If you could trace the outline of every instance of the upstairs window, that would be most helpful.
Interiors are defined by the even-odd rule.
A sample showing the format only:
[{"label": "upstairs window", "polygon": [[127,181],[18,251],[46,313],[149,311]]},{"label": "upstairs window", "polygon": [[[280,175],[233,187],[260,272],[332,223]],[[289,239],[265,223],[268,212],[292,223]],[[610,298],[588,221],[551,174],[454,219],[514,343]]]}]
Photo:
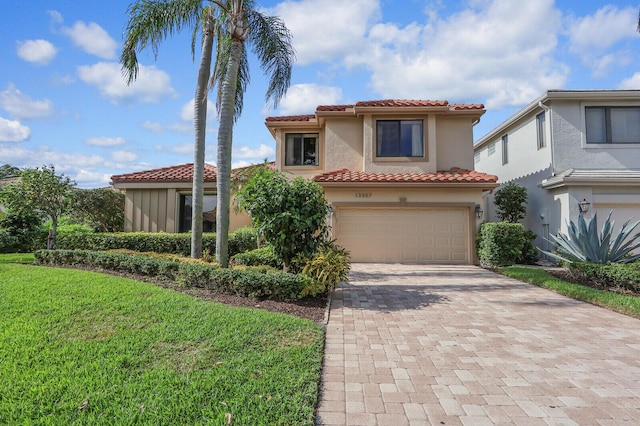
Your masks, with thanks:
[{"label": "upstairs window", "polygon": [[586,137],[588,144],[623,144],[640,143],[640,107],[585,107]]},{"label": "upstairs window", "polygon": [[376,157],[424,157],[423,126],[422,120],[378,120],[376,124]]},{"label": "upstairs window", "polygon": [[537,136],[537,148],[540,149],[544,148],[546,146],[545,127],[545,123],[546,119],[545,112],[542,112],[536,116]]},{"label": "upstairs window", "polygon": [[508,135],[504,135],[502,138],[502,163],[503,165],[508,164]]},{"label": "upstairs window", "polygon": [[488,156],[495,154],[495,142],[488,144]]},{"label": "upstairs window", "polygon": [[318,134],[287,134],[285,141],[285,166],[319,166],[318,157],[319,157]]}]

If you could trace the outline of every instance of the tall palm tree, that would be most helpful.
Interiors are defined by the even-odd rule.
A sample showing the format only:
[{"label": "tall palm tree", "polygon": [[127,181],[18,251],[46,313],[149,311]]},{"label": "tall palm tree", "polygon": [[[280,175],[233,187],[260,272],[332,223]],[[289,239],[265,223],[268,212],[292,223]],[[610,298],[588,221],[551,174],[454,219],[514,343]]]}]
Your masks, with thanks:
[{"label": "tall palm tree", "polygon": [[188,27],[192,30],[191,52],[194,58],[198,31],[202,31],[202,51],[198,71],[194,102],[194,156],[192,198],[192,225],[191,256],[195,258],[200,257],[202,250],[204,175],[205,143],[208,86],[211,73],[212,52],[215,36],[217,32],[216,6],[213,1],[191,0],[139,0],[128,7],[129,19],[125,34],[125,42],[120,58],[123,73],[129,85],[138,77],[139,65],[136,52],[150,46],[157,57],[159,46],[164,39]]},{"label": "tall palm tree", "polygon": [[[184,0],[139,0],[129,8],[130,18],[126,33],[126,40],[121,57],[122,69],[130,84],[138,75],[138,66],[136,51],[151,45],[156,56],[159,44],[168,36],[185,27],[192,27],[192,56],[194,52],[197,32],[201,28],[203,33],[202,52],[198,74],[194,107],[195,146],[194,157],[192,240],[191,257],[199,257],[202,249],[202,217],[206,111],[207,79],[210,87],[218,86],[217,107],[220,117],[220,123],[218,133],[217,178],[216,259],[223,267],[228,267],[228,239],[230,204],[231,157],[233,124],[242,111],[244,93],[249,81],[249,72],[246,45],[250,46],[258,58],[264,72],[269,74],[270,80],[265,99],[276,107],[290,85],[291,69],[295,57],[290,33],[280,18],[266,15],[258,11],[254,0]],[[217,36],[216,60],[213,73],[210,74],[212,45]]]},{"label": "tall palm tree", "polygon": [[218,90],[217,104],[220,117],[218,135],[216,249],[216,260],[224,267],[228,267],[228,241],[230,202],[231,160],[233,125],[235,120],[241,113],[243,102],[243,95],[249,80],[248,60],[246,46],[250,46],[257,57],[265,74],[269,74],[269,84],[266,95],[266,102],[272,101],[274,107],[278,106],[279,101],[289,88],[292,64],[295,57],[290,33],[280,18],[266,15],[257,10],[255,2],[251,0],[213,0],[219,7],[218,40],[216,62],[212,79]]}]

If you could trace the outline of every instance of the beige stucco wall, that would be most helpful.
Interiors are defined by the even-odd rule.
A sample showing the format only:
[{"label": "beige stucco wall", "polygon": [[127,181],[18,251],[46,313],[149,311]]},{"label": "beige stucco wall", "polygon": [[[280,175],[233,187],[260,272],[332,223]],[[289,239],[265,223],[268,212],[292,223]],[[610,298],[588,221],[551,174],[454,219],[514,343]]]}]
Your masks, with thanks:
[{"label": "beige stucco wall", "polygon": [[324,171],[331,171],[345,168],[351,170],[362,170],[363,164],[363,127],[359,118],[336,118],[327,121],[325,129],[324,154],[325,162],[324,167]]},{"label": "beige stucco wall", "polygon": [[438,170],[448,170],[454,167],[458,167],[470,170],[474,169],[473,146],[473,132],[472,119],[468,117],[460,117],[438,116],[436,121],[437,157],[436,161]]}]

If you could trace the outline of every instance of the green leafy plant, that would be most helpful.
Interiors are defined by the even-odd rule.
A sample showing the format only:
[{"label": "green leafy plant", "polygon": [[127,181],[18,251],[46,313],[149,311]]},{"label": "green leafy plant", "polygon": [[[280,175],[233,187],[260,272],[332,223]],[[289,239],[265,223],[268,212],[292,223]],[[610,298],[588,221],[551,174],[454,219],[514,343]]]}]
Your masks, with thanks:
[{"label": "green leafy plant", "polygon": [[501,220],[512,223],[516,223],[526,216],[527,192],[526,188],[513,182],[509,182],[502,188],[495,193],[494,203],[497,209],[497,213]]},{"label": "green leafy plant", "polygon": [[479,259],[481,266],[493,268],[500,266],[505,266],[514,264],[523,255],[523,248],[527,242],[526,231],[522,224],[517,223],[499,222],[488,222],[481,226],[477,240],[477,246]]},{"label": "green leafy plant", "polygon": [[260,248],[235,255],[233,258],[233,262],[237,265],[254,266],[265,265],[281,269],[282,267],[282,259],[278,258],[271,246],[265,246]]},{"label": "green leafy plant", "polygon": [[580,262],[589,262],[603,264],[611,262],[627,263],[640,259],[640,254],[631,254],[635,249],[640,248],[640,242],[635,242],[640,236],[640,232],[632,235],[633,230],[639,225],[640,221],[630,224],[630,219],[624,223],[615,238],[613,234],[614,221],[611,220],[611,211],[605,221],[598,236],[597,213],[591,219],[585,220],[583,215],[579,215],[577,224],[570,220],[568,235],[560,233],[556,236],[551,234],[550,238],[558,245],[556,252],[540,251],[553,258],[567,263]]},{"label": "green leafy plant", "polygon": [[351,265],[349,252],[344,248],[338,245],[333,241],[322,243],[315,253],[310,257],[300,259],[296,259],[296,264],[302,265],[301,273],[308,276],[312,279],[312,285],[304,289],[305,294],[315,296],[319,294],[327,294],[333,291],[340,282],[347,282]]},{"label": "green leafy plant", "polygon": [[280,172],[272,170],[267,167],[259,167],[235,194],[239,208],[247,211],[251,217],[253,224],[258,231],[273,248],[276,254],[283,259],[283,269],[288,270],[291,260],[298,255],[309,256],[313,254],[322,242],[326,241],[329,229],[327,218],[330,208],[322,189],[316,182],[298,177],[290,179]]},{"label": "green leafy plant", "polygon": [[600,264],[596,263],[574,262],[570,264],[569,270],[574,277],[581,281],[586,281],[594,284],[603,289],[614,288],[628,290],[634,292],[640,292],[640,262]]}]

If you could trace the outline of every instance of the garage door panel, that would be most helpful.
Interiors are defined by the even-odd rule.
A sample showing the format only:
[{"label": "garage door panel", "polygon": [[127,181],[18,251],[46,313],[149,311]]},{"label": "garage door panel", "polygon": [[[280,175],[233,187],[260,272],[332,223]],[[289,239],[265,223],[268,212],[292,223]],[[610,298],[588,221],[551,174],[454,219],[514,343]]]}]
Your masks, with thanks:
[{"label": "garage door panel", "polygon": [[351,251],[352,261],[379,262],[430,262],[469,263],[469,225],[468,208],[343,208],[336,211],[336,236],[338,243]]}]

